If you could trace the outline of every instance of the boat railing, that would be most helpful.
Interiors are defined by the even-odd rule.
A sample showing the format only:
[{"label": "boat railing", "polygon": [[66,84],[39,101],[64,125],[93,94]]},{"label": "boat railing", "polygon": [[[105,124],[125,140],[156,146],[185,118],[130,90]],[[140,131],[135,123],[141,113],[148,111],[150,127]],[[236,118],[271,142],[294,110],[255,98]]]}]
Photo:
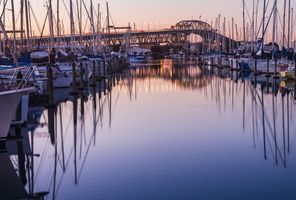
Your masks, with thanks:
[{"label": "boat railing", "polygon": [[26,66],[24,67],[13,67],[1,70],[0,73],[3,72],[1,73],[7,74],[12,71],[13,72],[12,77],[11,77],[9,82],[8,85],[9,86],[13,86],[11,85],[15,82],[13,81],[16,80],[16,77],[19,71],[24,69],[28,67]]},{"label": "boat railing", "polygon": [[[1,71],[5,73],[3,74],[9,74],[9,72],[13,72],[11,78],[10,76],[9,81],[7,85],[10,88],[15,88],[16,90],[21,89],[23,89],[27,84],[30,79],[31,79],[34,72],[33,68],[30,64],[30,66],[19,67],[8,69],[7,69]],[[22,71],[25,73],[20,75],[22,76],[18,77],[19,72],[20,73],[22,73]]]},{"label": "boat railing", "polygon": [[[17,83],[16,87],[17,91],[19,89],[23,89],[27,84],[30,79],[31,79],[34,72],[34,69],[31,65],[26,72],[21,80],[17,80],[16,84]],[[17,82],[20,81],[19,83]]]}]

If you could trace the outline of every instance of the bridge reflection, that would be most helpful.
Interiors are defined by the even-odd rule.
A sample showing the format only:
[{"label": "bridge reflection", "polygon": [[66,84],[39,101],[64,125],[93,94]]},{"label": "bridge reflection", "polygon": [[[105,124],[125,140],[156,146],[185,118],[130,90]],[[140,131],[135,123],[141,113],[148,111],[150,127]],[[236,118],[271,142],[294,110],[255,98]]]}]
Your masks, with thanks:
[{"label": "bridge reflection", "polygon": [[198,66],[193,62],[175,61],[170,59],[160,60],[160,64],[153,67],[143,67],[134,69],[130,71],[130,78],[143,80],[148,79],[159,79],[167,81],[169,80],[172,82],[169,84],[159,84],[152,86],[142,85],[138,86],[138,91],[147,91],[147,87],[150,87],[149,91],[165,91],[163,92],[172,91],[179,91],[184,89],[188,89],[195,90],[202,88],[209,84],[213,78],[209,73]]}]

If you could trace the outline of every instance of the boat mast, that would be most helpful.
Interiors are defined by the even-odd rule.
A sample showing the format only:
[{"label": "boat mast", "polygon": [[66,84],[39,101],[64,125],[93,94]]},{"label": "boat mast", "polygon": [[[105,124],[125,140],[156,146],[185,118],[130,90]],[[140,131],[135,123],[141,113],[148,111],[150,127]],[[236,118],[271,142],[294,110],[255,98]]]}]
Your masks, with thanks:
[{"label": "boat mast", "polygon": [[257,0],[256,7],[255,23],[255,41],[257,44],[258,40],[258,34],[257,36],[258,30],[258,14],[259,4],[259,0]]},{"label": "boat mast", "polygon": [[283,30],[282,41],[282,45],[283,49],[285,45],[285,38],[286,24],[285,25],[286,21],[286,4],[287,4],[286,0],[284,0],[284,9],[283,24]]},{"label": "boat mast", "polygon": [[229,30],[228,35],[229,39],[228,44],[229,45],[228,49],[228,53],[231,53],[233,47],[231,46],[233,46],[231,38],[231,28],[230,21],[228,21],[228,30],[229,28],[228,32]]},{"label": "boat mast", "polygon": [[239,38],[239,33],[237,24],[235,24],[236,32],[236,39],[237,41],[241,38]]},{"label": "boat mast", "polygon": [[[32,9],[30,1],[28,1],[28,6],[29,10],[28,8],[29,14],[29,19],[30,33],[30,37],[32,38],[34,35],[34,31],[32,27],[31,13]],[[32,44],[32,40],[31,39],[31,44]]]},{"label": "boat mast", "polygon": [[30,31],[29,20],[28,5],[28,0],[25,0],[25,5],[26,21],[26,28],[27,44],[27,50],[29,53],[30,47]]},{"label": "boat mast", "polygon": [[15,17],[14,2],[14,0],[11,0],[11,9],[12,15],[13,31],[13,51],[15,55],[16,53],[16,26],[15,22],[16,24]]},{"label": "boat mast", "polygon": [[222,49],[221,43],[222,45],[221,33],[222,35],[221,26],[221,14],[219,14],[218,17],[218,30],[219,30],[218,34],[217,38],[218,36],[219,47],[218,51],[222,52],[221,51],[221,47]]},{"label": "boat mast", "polygon": [[21,52],[23,52],[23,47],[24,41],[23,43],[24,37],[24,0],[21,0],[20,3],[21,9],[20,13],[21,11],[20,15],[21,19],[20,18],[21,22],[20,21],[21,25],[21,34],[20,32],[21,36],[20,35],[21,39]]},{"label": "boat mast", "polygon": [[255,28],[255,0],[253,0],[253,4],[252,19],[252,27],[251,25],[252,33],[252,44],[253,42],[252,46],[252,50],[254,53],[255,41],[255,33],[256,35]]},{"label": "boat mast", "polygon": [[232,39],[233,41],[235,37],[234,36],[234,18],[232,16]]},{"label": "boat mast", "polygon": [[60,45],[60,39],[59,39],[61,35],[61,31],[60,28],[61,30],[60,21],[60,0],[57,0],[57,34],[58,38],[57,36],[58,40],[58,45]]},{"label": "boat mast", "polygon": [[[3,16],[3,24],[5,28],[5,24],[6,20],[5,21],[6,17],[5,19],[6,13],[6,7],[7,1],[3,1],[3,12],[2,10]],[[3,34],[3,41],[2,39],[3,45],[3,52],[6,53],[5,50],[6,52],[6,43],[4,33]]]},{"label": "boat mast", "polygon": [[245,20],[245,0],[243,0],[243,41],[245,44],[246,40],[246,35]]},{"label": "boat mast", "polygon": [[107,28],[106,26],[108,36],[110,33],[110,18],[109,7],[108,2],[106,2],[107,14],[107,23],[106,24]]},{"label": "boat mast", "polygon": [[225,52],[226,50],[225,38],[226,34],[226,19],[224,16],[223,21],[223,36],[224,36],[222,40],[222,52]]},{"label": "boat mast", "polygon": [[264,47],[265,37],[265,22],[266,8],[266,0],[264,0],[263,5],[263,12],[262,27],[262,41],[261,48],[262,52],[261,52],[263,56]]},{"label": "boat mast", "polygon": [[100,7],[100,3],[98,3],[97,23],[97,35],[96,33],[97,37],[97,44],[100,52],[101,50],[102,52],[101,45],[101,34],[100,36],[101,32],[101,14]]},{"label": "boat mast", "polygon": [[295,48],[294,42],[295,42],[293,35],[294,33],[294,9],[292,6],[291,11],[291,40],[293,48]]},{"label": "boat mast", "polygon": [[49,24],[50,36],[50,40],[49,53],[54,47],[54,37],[53,39],[54,35],[53,20],[53,15],[52,4],[52,0],[49,0],[49,7],[48,5],[49,13],[48,11],[49,15]]},{"label": "boat mast", "polygon": [[287,43],[288,48],[290,48],[290,38],[291,34],[290,36],[291,30],[291,0],[289,0],[288,3],[288,42],[287,40],[288,45]]},{"label": "boat mast", "polygon": [[78,23],[79,33],[80,39],[80,43],[82,43],[82,0],[80,0],[78,3],[78,0],[76,0],[77,12]]},{"label": "boat mast", "polygon": [[71,51],[73,54],[74,46],[73,48],[74,42],[74,37],[75,27],[73,13],[73,4],[72,0],[70,0],[70,23],[71,39]]},{"label": "boat mast", "polygon": [[94,20],[93,5],[93,1],[91,0],[90,1],[90,16],[91,20],[90,18],[91,24],[92,37],[93,41],[92,50],[94,54],[96,51],[95,42],[96,44],[96,36],[95,38],[96,33],[95,29]]},{"label": "boat mast", "polygon": [[277,17],[277,0],[274,0],[274,4],[273,19],[273,24],[272,39],[272,59],[276,58],[275,57],[275,50],[276,52],[275,45],[275,39],[276,33]]},{"label": "boat mast", "polygon": [[[2,32],[4,37],[3,36],[3,40],[4,40],[8,41],[9,39],[8,35],[6,31],[4,23],[3,24],[2,20],[0,16],[0,28]],[[14,52],[10,52],[14,60],[14,63],[17,65],[15,66],[19,66],[18,63],[16,56]]]}]

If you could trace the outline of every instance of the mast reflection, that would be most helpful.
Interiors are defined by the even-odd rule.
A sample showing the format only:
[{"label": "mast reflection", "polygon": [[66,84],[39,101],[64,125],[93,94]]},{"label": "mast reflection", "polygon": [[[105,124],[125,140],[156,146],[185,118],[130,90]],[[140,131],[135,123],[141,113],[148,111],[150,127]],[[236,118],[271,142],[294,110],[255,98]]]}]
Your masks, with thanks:
[{"label": "mast reflection", "polygon": [[[105,129],[112,129],[116,124],[116,106],[126,94],[130,102],[141,101],[142,95],[156,93],[167,94],[174,92],[189,91],[204,98],[208,102],[215,104],[218,114],[239,112],[239,120],[244,136],[250,133],[253,148],[259,153],[264,162],[273,161],[277,167],[288,167],[292,143],[291,136],[294,125],[292,115],[295,108],[292,97],[295,101],[296,84],[291,87],[283,86],[276,80],[272,80],[268,77],[258,76],[254,77],[250,74],[242,73],[228,69],[219,69],[203,66],[199,66],[193,63],[181,64],[176,64],[171,60],[164,60],[158,65],[140,67],[127,70],[119,74],[113,75],[104,80],[99,81],[96,86],[80,91],[79,96],[65,96],[64,100],[59,101],[56,108],[35,108],[41,113],[31,127],[21,128],[15,127],[10,135],[20,139],[6,142],[7,152],[0,154],[1,163],[3,163],[1,173],[6,173],[14,183],[15,193],[24,198],[31,196],[42,198],[46,195],[55,200],[58,196],[65,176],[71,174],[71,181],[77,188],[79,183],[89,156],[98,143]],[[31,111],[30,116],[36,111]],[[47,191],[39,193],[35,191]],[[15,158],[16,162],[12,162]],[[17,168],[17,172],[13,169]]]}]

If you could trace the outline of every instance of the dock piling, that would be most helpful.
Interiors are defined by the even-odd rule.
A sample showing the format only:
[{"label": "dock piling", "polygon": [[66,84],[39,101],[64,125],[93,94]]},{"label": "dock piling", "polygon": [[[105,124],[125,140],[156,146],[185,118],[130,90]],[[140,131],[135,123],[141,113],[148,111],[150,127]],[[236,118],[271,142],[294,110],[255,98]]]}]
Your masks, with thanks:
[{"label": "dock piling", "polygon": [[277,74],[277,66],[278,68],[277,59],[275,56],[275,66],[274,75],[274,79],[278,79],[279,78]]},{"label": "dock piling", "polygon": [[52,69],[50,65],[51,64],[47,64],[46,66],[47,76],[47,90],[49,97],[48,102],[48,106],[54,106],[54,101],[53,86],[53,80]]},{"label": "dock piling", "polygon": [[89,86],[93,87],[96,87],[97,83],[96,85],[96,62],[94,59],[93,63],[92,74],[92,84]]},{"label": "dock piling", "polygon": [[270,60],[271,59],[267,58],[267,70],[266,77],[270,77]]},{"label": "dock piling", "polygon": [[257,76],[258,75],[257,66],[257,56],[255,56],[255,62],[254,71],[254,75]]},{"label": "dock piling", "polygon": [[85,71],[83,67],[83,63],[81,61],[79,66],[80,68],[80,74],[79,72],[80,76],[80,85],[79,90],[83,90],[84,88],[84,79],[83,81],[84,71]]},{"label": "dock piling", "polygon": [[77,95],[78,93],[77,94],[76,83],[76,65],[74,61],[72,63],[72,92],[71,90],[70,95]]}]

